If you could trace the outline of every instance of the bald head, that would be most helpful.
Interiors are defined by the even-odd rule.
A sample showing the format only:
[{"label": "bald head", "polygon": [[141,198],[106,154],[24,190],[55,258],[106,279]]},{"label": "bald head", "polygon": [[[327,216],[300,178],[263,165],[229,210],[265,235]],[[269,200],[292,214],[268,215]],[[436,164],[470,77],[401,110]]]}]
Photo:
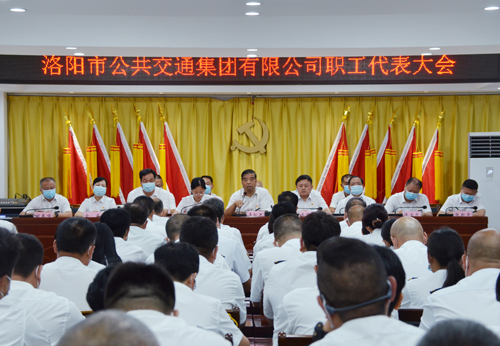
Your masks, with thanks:
[{"label": "bald head", "polygon": [[418,220],[412,217],[401,217],[392,225],[391,230],[391,237],[396,239],[396,241],[393,240],[394,246],[397,249],[403,245],[406,241],[415,240],[424,243],[424,235],[423,228]]},{"label": "bald head", "polygon": [[58,344],[60,346],[160,346],[152,332],[141,322],[123,312],[116,310],[108,310],[93,314],[84,321],[68,331],[61,339]]},{"label": "bald head", "polygon": [[468,258],[468,262],[467,275],[470,275],[478,270],[486,268],[500,268],[500,231],[492,228],[488,228],[477,232],[472,236],[468,244],[467,252]]},{"label": "bald head", "polygon": [[347,217],[351,225],[355,222],[362,221],[363,216],[363,212],[365,208],[361,205],[355,205],[350,207],[347,213]]}]

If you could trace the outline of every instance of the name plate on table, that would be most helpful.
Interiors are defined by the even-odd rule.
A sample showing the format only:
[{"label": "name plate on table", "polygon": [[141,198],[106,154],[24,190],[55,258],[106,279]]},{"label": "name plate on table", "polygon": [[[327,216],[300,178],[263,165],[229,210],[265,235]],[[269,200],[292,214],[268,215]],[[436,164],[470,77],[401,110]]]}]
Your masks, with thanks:
[{"label": "name plate on table", "polygon": [[404,217],[420,217],[422,216],[422,212],[420,211],[404,211],[403,214]]},{"label": "name plate on table", "polygon": [[55,217],[54,213],[49,211],[47,212],[35,212],[33,215],[34,218],[51,218]]},{"label": "name plate on table", "polygon": [[85,212],[83,216],[85,218],[97,218],[101,216],[103,214],[100,212]]},{"label": "name plate on table", "polygon": [[298,213],[300,217],[305,217],[310,214],[315,212],[317,211],[312,211],[309,210],[305,211],[299,211],[299,213]]},{"label": "name plate on table", "polygon": [[462,211],[458,210],[460,211],[454,211],[453,216],[456,217],[471,217],[473,216],[473,212],[471,211]]},{"label": "name plate on table", "polygon": [[246,216],[251,217],[264,217],[265,215],[265,211],[247,211],[246,214]]}]

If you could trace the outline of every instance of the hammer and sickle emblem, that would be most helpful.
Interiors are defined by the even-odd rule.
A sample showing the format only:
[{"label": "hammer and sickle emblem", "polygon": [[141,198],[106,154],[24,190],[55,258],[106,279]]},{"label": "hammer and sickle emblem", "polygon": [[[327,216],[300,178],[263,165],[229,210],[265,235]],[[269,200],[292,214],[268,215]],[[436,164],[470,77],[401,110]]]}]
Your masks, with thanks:
[{"label": "hammer and sickle emblem", "polygon": [[241,134],[245,133],[254,145],[253,147],[248,147],[244,146],[236,140],[233,140],[233,145],[231,146],[231,150],[235,150],[237,148],[242,151],[246,153],[255,153],[259,152],[262,154],[266,152],[265,147],[268,141],[269,137],[269,131],[266,125],[261,119],[254,118],[258,120],[262,127],[262,138],[260,141],[250,129],[256,124],[253,121],[247,122],[238,128],[238,132]]}]

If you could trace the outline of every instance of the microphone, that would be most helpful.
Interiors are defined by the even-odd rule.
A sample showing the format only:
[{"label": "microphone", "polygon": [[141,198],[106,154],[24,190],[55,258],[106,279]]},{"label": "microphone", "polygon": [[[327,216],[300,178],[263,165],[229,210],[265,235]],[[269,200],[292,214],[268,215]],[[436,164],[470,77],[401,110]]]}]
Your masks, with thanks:
[{"label": "microphone", "polygon": [[[242,197],[241,201],[243,202],[245,197],[247,196],[247,192],[245,191],[242,196]],[[241,208],[242,207],[238,207],[237,210],[238,210],[237,214],[241,214],[240,210]]]},{"label": "microphone", "polygon": [[448,207],[445,211],[446,214],[450,209],[453,210],[453,209],[460,210],[464,210],[471,209],[475,210],[472,212],[477,212],[478,208],[477,206],[470,207],[466,206],[465,207],[461,207],[451,206],[453,207]]},{"label": "microphone", "polygon": [[345,206],[344,208],[341,208],[338,213],[339,215],[343,215],[343,211],[345,210]]},{"label": "microphone", "polygon": [[321,211],[324,209],[321,207],[316,207],[314,208],[298,208],[298,210],[316,210]]},{"label": "microphone", "polygon": [[399,208],[400,209],[427,209],[427,206],[425,205],[421,206],[417,206],[401,207],[397,207],[395,210],[394,214],[396,214]]},{"label": "microphone", "polygon": [[39,208],[35,208],[29,209],[25,212],[26,214],[27,215],[19,215],[19,217],[33,217],[33,214],[29,214],[29,216],[27,213],[31,211],[48,210],[56,210],[55,215],[57,217],[59,213],[57,210],[59,210],[59,206],[54,206],[56,207]]},{"label": "microphone", "polygon": [[183,213],[186,208],[187,208],[193,207],[199,204],[196,203],[194,204],[193,204],[186,206],[181,209],[180,213]]}]

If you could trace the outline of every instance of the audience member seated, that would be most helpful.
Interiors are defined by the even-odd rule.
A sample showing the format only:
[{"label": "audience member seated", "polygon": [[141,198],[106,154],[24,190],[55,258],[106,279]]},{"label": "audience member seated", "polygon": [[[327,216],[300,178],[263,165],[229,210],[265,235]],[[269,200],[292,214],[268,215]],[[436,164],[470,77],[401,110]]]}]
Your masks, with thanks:
[{"label": "audience member seated", "polygon": [[496,298],[496,284],[500,271],[500,231],[493,229],[485,229],[475,233],[469,241],[466,254],[462,260],[465,265],[465,271],[466,277],[454,285],[437,291],[429,296],[425,305],[420,325],[421,329],[428,330],[436,323],[443,320],[461,318],[472,320],[483,324],[488,327],[500,328],[500,303]]},{"label": "audience member seated", "polygon": [[249,341],[231,319],[219,300],[214,298],[194,293],[193,291],[197,274],[199,270],[199,255],[196,249],[192,246],[186,243],[171,243],[163,245],[155,251],[155,264],[165,269],[171,276],[174,281],[175,293],[175,309],[179,314],[178,316],[186,321],[189,325],[218,333],[223,336],[229,333],[233,335],[233,344],[243,346],[249,346]]},{"label": "audience member seated", "polygon": [[89,285],[93,280],[98,271],[87,266],[91,260],[95,246],[96,235],[97,231],[93,223],[86,219],[74,217],[65,220],[57,227],[54,243],[54,250],[57,254],[57,260],[44,265],[41,274],[40,289],[52,292],[60,296],[65,297],[74,303],[82,311],[89,311],[90,308],[86,300],[86,295]]},{"label": "audience member seated", "polygon": [[86,296],[86,299],[89,305],[93,312],[101,311],[105,309],[104,303],[105,289],[111,273],[112,273],[120,263],[116,263],[106,267],[98,272],[93,281],[89,286]]},{"label": "audience member seated", "polygon": [[367,206],[376,203],[373,199],[369,197],[364,195],[364,182],[362,178],[357,176],[352,176],[349,180],[349,187],[351,194],[345,198],[341,200],[338,204],[335,213],[344,213],[345,211],[347,202],[352,198],[356,197],[360,198],[364,200]]},{"label": "audience member seated", "polygon": [[[93,225],[95,225],[97,232],[94,252],[92,258],[92,260],[89,264],[93,262],[106,266],[115,263],[121,263],[122,261],[117,253],[113,234],[111,230],[107,224],[101,222],[97,222]],[[99,270],[103,269],[101,266]]]},{"label": "audience member seated", "polygon": [[155,233],[164,239],[166,238],[165,226],[159,225],[153,221],[154,215],[154,209],[155,203],[152,197],[145,196],[138,196],[134,201],[134,203],[139,203],[145,205],[148,210],[148,217],[146,227],[146,231],[151,233]]},{"label": "audience member seated", "polygon": [[[171,214],[175,212],[175,195],[174,197],[168,190],[164,188],[164,185],[162,177],[158,174],[156,176],[155,183],[155,187],[158,188],[159,188],[165,191],[169,194],[174,198],[173,201],[174,203],[171,205],[174,207],[169,210],[168,208],[164,208],[163,213],[164,214],[160,216],[165,216],[170,213]],[[164,207],[163,202],[162,200],[162,207]],[[153,197],[154,200],[157,197]]]},{"label": "audience member seated", "polygon": [[391,238],[391,231],[392,225],[399,219],[395,218],[391,218],[393,219],[388,219],[383,225],[381,229],[381,235],[384,243],[386,247],[393,248],[393,244]]},{"label": "audience member seated", "polygon": [[[348,213],[351,207],[356,206],[362,206],[364,211],[364,209],[367,205],[365,201],[362,198],[354,197],[348,200],[345,206],[344,213],[344,220],[340,222],[341,232],[341,233],[345,230],[346,230],[352,225],[348,218]],[[361,234],[362,224],[361,222],[360,224],[356,225],[354,229],[355,231],[358,227]],[[360,222],[362,219],[361,217]]]},{"label": "audience member seated", "polygon": [[[294,258],[300,255],[301,241],[301,230],[302,220],[295,214],[284,214],[276,219],[273,226],[276,247],[263,250],[254,257],[252,273],[252,283],[250,301],[257,303],[261,301],[261,295],[269,273],[274,265]],[[273,211],[278,208],[290,208],[293,213],[294,208],[292,204],[286,202],[277,204],[273,207]]]},{"label": "audience member seated", "polygon": [[153,223],[157,225],[164,230],[165,230],[165,226],[169,219],[170,218],[166,217],[166,213],[164,208],[161,199],[155,197],[154,199],[153,197],[154,204],[152,220]]},{"label": "audience member seated", "polygon": [[246,311],[245,296],[240,277],[231,271],[216,267],[213,263],[216,257],[218,250],[217,244],[218,240],[217,228],[215,224],[212,220],[198,216],[191,217],[182,224],[179,241],[193,245],[198,250],[200,261],[199,270],[196,281],[195,293],[206,295],[220,300],[225,309],[231,309],[237,306],[240,310],[240,323],[245,323],[246,319]]},{"label": "audience member seated", "polygon": [[198,177],[191,180],[191,195],[187,196],[182,199],[178,205],[174,214],[181,213],[188,213],[189,210],[195,206],[201,205],[205,201],[213,197],[209,196],[211,195],[205,194],[206,188],[205,182],[202,178]]},{"label": "audience member seated", "polygon": [[[3,220],[0,220],[0,228],[3,228],[11,232],[12,233],[18,233],[17,230],[16,226],[11,222]],[[1,212],[1,208],[0,210]]]},{"label": "audience member seated", "polygon": [[330,214],[332,213],[328,207],[320,192],[313,190],[312,178],[308,175],[301,175],[295,180],[296,190],[292,192],[299,196],[298,211],[305,210],[305,211],[312,210],[323,210],[325,213]]},{"label": "audience member seated", "polygon": [[114,199],[106,196],[106,192],[108,183],[106,179],[102,177],[96,177],[93,182],[93,196],[84,200],[81,204],[78,210],[75,214],[76,217],[83,217],[86,212],[103,212],[109,209],[116,208],[116,203]]},{"label": "audience member seated", "polygon": [[72,217],[73,215],[68,199],[61,195],[56,193],[56,182],[54,178],[50,177],[45,177],[40,180],[40,191],[42,194],[31,200],[22,211],[19,215],[33,214],[38,211],[49,212],[53,212],[54,216],[63,217]]},{"label": "audience member seated", "polygon": [[231,195],[228,205],[225,211],[225,216],[230,216],[235,213],[245,213],[248,211],[261,210],[266,211],[264,210],[270,211],[274,203],[273,199],[267,190],[261,187],[257,187],[257,176],[254,170],[248,169],[241,173],[241,180],[242,188]]},{"label": "audience member seated", "polygon": [[427,249],[426,245],[427,237],[419,221],[411,217],[401,217],[391,226],[391,239],[396,253],[399,257],[405,270],[407,280],[419,277],[428,274],[429,270],[429,264],[427,254]]},{"label": "audience member seated", "polygon": [[[346,226],[343,230],[341,226],[341,236],[351,238],[359,238],[363,235],[362,230],[363,225],[362,223],[364,207],[360,205],[351,206],[347,212],[347,219],[350,226]],[[355,199],[352,199],[348,202],[351,202]]]},{"label": "audience member seated", "polygon": [[188,218],[189,220],[189,216],[185,214],[181,214],[181,215],[176,214],[171,217],[166,225],[166,229],[167,237],[168,241],[173,242],[177,242],[179,239],[181,226]]},{"label": "audience member seated", "polygon": [[204,205],[208,205],[212,207],[216,211],[218,220],[217,224],[219,233],[221,236],[235,240],[237,242],[245,248],[241,233],[237,228],[232,227],[223,224],[225,218],[224,215],[224,203],[222,199],[218,198],[209,198],[203,202]]},{"label": "audience member seated", "polygon": [[161,188],[156,187],[155,182],[157,176],[155,171],[149,168],[140,171],[139,175],[141,183],[141,186],[133,190],[128,194],[127,201],[128,203],[132,203],[139,196],[145,195],[154,198],[158,198],[162,200],[165,209],[168,214],[169,210],[171,212],[176,209],[175,197],[169,192]]},{"label": "audience member seated", "polygon": [[357,239],[338,237],[326,241],[318,247],[318,258],[317,281],[320,295],[318,299],[328,318],[327,328],[331,330],[323,339],[311,344],[316,346],[325,345],[380,345],[409,346],[416,345],[424,333],[417,328],[389,317],[389,305],[395,298],[397,288],[395,277],[388,276],[381,258],[371,246]]},{"label": "audience member seated", "polygon": [[302,228],[301,249],[302,253],[294,259],[275,265],[270,272],[264,288],[264,314],[271,321],[274,317],[274,313],[278,308],[285,294],[297,288],[310,287],[314,287],[316,280],[316,276],[315,267],[317,262],[316,255],[316,251],[319,245],[327,239],[340,236],[340,228],[338,220],[331,215],[321,212],[309,214],[303,221]]},{"label": "audience member seated", "polygon": [[14,306],[24,308],[30,312],[38,321],[47,332],[48,336],[52,344],[56,345],[65,331],[85,319],[80,311],[73,302],[71,302],[66,298],[58,296],[52,292],[45,291],[38,288],[40,284],[40,276],[43,266],[44,249],[41,243],[35,236],[28,234],[21,233],[16,235],[21,244],[19,258],[14,269],[9,294],[4,298],[6,302],[10,302]]},{"label": "audience member seated", "polygon": [[448,228],[443,228],[432,232],[427,241],[428,259],[432,271],[418,278],[408,282],[403,292],[404,296],[402,304],[402,308],[407,309],[422,309],[431,293],[441,288],[453,286],[466,276],[462,267],[461,260],[465,252],[463,240],[457,232]]},{"label": "audience member seated", "polygon": [[131,223],[131,218],[129,213],[123,209],[113,209],[105,212],[101,215],[100,222],[107,225],[111,230],[114,236],[115,245],[116,251],[122,262],[126,262],[130,261],[135,262],[145,262],[148,256],[144,250],[128,241],[129,231]]},{"label": "audience member seated", "polygon": [[155,346],[160,346],[155,336],[146,325],[134,318],[118,310],[109,310],[90,315],[86,320],[70,330],[65,334],[57,346]]},{"label": "audience member seated", "polygon": [[[298,196],[292,192],[290,191],[283,191],[278,197],[278,203],[287,202],[292,203],[295,207],[297,210],[298,200]],[[272,233],[272,230],[269,225],[269,222],[268,222],[262,226],[259,230],[256,241],[257,244],[262,238],[270,236]],[[254,246],[254,256],[256,253],[256,246]],[[270,214],[269,219],[270,220],[271,220],[272,214]],[[275,236],[271,236],[272,240]]]},{"label": "audience member seated", "polygon": [[191,346],[196,345],[231,345],[224,338],[213,332],[190,326],[181,318],[177,318],[178,312],[174,310],[175,302],[175,291],[173,282],[165,270],[157,266],[128,262],[116,268],[110,276],[105,293],[105,305],[107,309],[117,309],[125,311],[131,316],[148,326],[162,346],[181,345]]},{"label": "audience member seated", "polygon": [[437,345],[442,346],[468,346],[472,345],[477,346],[500,346],[500,338],[483,325],[474,321],[466,320],[446,320],[438,323],[427,332],[417,345],[418,346],[433,346]]},{"label": "audience member seated", "polygon": [[453,195],[448,197],[445,202],[440,209],[439,214],[453,214],[453,212],[458,210],[465,211],[472,211],[474,214],[474,216],[485,216],[485,207],[482,198],[478,193],[478,184],[475,180],[467,179],[462,185],[461,190],[459,194]]},{"label": "audience member seated", "polygon": [[350,195],[349,183],[349,179],[353,176],[349,174],[344,174],[341,179],[343,190],[333,194],[330,205],[330,210],[334,213],[341,214],[338,212],[336,212],[337,206],[340,201]]},{"label": "audience member seated", "polygon": [[388,216],[387,212],[382,204],[371,204],[364,209],[362,222],[363,228],[369,233],[360,236],[359,239],[373,245],[385,246],[381,234],[381,229],[384,223],[388,220]]},{"label": "audience member seated", "polygon": [[165,242],[165,238],[155,233],[146,231],[146,228],[149,212],[147,207],[141,203],[128,203],[124,205],[124,210],[129,213],[131,224],[129,230],[127,241],[141,248],[148,256],[152,254],[156,248]]},{"label": "audience member seated", "polygon": [[214,188],[213,179],[211,176],[207,175],[203,175],[201,178],[205,181],[206,188],[205,193],[206,194],[212,197],[214,197],[218,198],[223,201],[222,198],[213,193]]},{"label": "audience member seated", "polygon": [[421,211],[423,216],[432,216],[432,210],[429,203],[428,196],[419,192],[422,188],[422,182],[416,178],[409,178],[405,185],[405,190],[391,196],[387,201],[385,208],[389,214],[401,214],[405,211]]},{"label": "audience member seated", "polygon": [[5,229],[0,228],[0,327],[0,345],[7,345],[38,346],[50,346],[51,344],[46,331],[33,315],[26,309],[16,304],[14,300],[7,300],[5,297],[9,295],[14,267],[18,259],[21,245],[16,235]]}]

